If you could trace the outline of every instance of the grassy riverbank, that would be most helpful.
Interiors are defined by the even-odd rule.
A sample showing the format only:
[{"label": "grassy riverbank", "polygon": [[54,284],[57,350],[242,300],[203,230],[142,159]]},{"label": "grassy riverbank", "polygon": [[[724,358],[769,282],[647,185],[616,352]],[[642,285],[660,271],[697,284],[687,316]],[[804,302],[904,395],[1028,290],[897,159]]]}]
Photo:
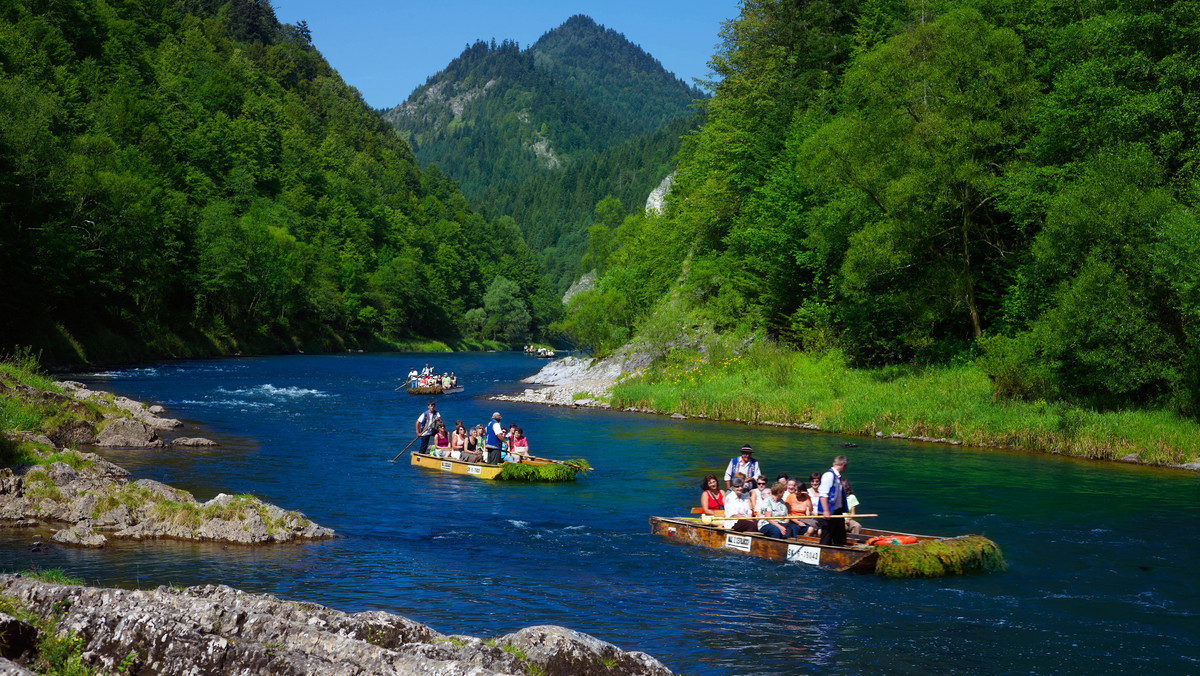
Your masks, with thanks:
[{"label": "grassy riverbank", "polygon": [[698,351],[674,351],[639,375],[626,379],[613,388],[611,402],[614,407],[642,407],[661,411],[758,422],[811,423],[827,431],[856,435],[900,435],[959,441],[969,446],[1014,447],[1100,459],[1120,459],[1132,453],[1145,463],[1180,464],[1200,458],[1200,425],[1165,411],[1099,412],[1058,403],[995,400],[988,378],[973,365],[928,367],[897,366],[874,369],[850,369],[837,351],[818,356],[757,343],[742,355],[726,354],[719,345],[704,359]]}]

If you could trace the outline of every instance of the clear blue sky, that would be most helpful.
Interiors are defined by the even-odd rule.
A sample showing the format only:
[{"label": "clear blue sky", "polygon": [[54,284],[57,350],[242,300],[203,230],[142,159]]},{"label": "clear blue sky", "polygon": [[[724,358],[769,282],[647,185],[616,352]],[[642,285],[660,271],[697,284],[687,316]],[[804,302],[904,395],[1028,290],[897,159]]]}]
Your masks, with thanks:
[{"label": "clear blue sky", "polygon": [[708,74],[707,63],[715,51],[721,22],[738,16],[738,0],[571,0],[515,2],[480,0],[430,2],[371,0],[272,0],[277,18],[285,24],[306,20],[315,45],[347,83],[357,88],[372,108],[389,108],[402,102],[430,76],[441,70],[469,44],[477,40],[516,40],[523,49],[576,14],[583,14],[620,33],[659,60],[665,68],[689,83]]}]

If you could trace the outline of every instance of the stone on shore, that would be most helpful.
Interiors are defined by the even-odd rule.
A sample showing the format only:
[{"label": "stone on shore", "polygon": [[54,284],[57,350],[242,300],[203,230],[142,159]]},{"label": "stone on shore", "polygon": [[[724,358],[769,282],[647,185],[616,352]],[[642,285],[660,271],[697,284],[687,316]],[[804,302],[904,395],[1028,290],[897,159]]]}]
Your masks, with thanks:
[{"label": "stone on shore", "polygon": [[122,418],[113,420],[99,432],[97,445],[104,447],[143,448],[161,448],[164,443],[150,426],[142,421]]},{"label": "stone on shore", "polygon": [[603,674],[665,676],[671,673],[654,658],[639,652],[626,652],[590,636],[560,627],[530,627],[488,643],[472,637],[446,637],[428,626],[380,610],[349,614],[311,603],[296,603],[271,596],[246,593],[226,586],[199,586],[181,590],[164,587],[144,591],[55,585],[13,575],[0,575],[0,594],[13,598],[38,616],[61,612],[59,627],[80,637],[84,663],[93,668],[113,672],[129,658],[128,672],[168,675],[215,674],[322,674],[372,675],[415,674],[474,675],[539,673],[548,676]]},{"label": "stone on shore", "polygon": [[171,446],[196,447],[208,447],[215,446],[218,444],[210,439],[199,437],[177,437],[171,441]]}]

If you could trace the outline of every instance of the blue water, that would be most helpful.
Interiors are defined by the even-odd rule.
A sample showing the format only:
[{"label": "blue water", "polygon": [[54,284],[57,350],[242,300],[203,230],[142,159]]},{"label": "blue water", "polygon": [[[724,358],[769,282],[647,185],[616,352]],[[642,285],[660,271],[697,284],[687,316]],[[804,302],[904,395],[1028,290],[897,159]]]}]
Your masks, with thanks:
[{"label": "blue water", "polygon": [[[487,395],[523,389],[519,381],[545,363],[519,354],[504,354],[295,356],[174,362],[80,376],[94,386],[162,405],[189,425],[179,435],[211,437],[222,445],[214,449],[103,451],[134,474],[184,488],[203,501],[220,492],[251,493],[337,530],[341,537],[325,542],[252,548],[170,542],[118,543],[99,551],[54,547],[46,554],[25,551],[26,533],[0,530],[3,570],[60,567],[92,584],[144,587],[219,583],[352,611],[383,609],[427,623],[442,632],[494,636],[538,623],[563,624],[631,650],[646,651],[681,673],[1200,673],[1200,477],[1193,473],[1012,452],[989,451],[636,414],[490,402]],[[720,472],[743,443],[752,443],[767,474],[822,472],[837,453],[850,455],[849,479],[877,527],[932,534],[982,533],[1001,545],[1011,568],[1003,573],[928,580],[891,580],[774,563],[675,543],[648,535],[649,515],[684,515],[698,501],[701,476]],[[448,475],[389,462],[410,439],[425,400],[394,390],[409,368],[427,363],[457,373],[467,392],[437,399],[443,417],[474,425],[497,411],[526,430],[534,454],[586,458],[599,469],[574,484],[515,484]]]}]

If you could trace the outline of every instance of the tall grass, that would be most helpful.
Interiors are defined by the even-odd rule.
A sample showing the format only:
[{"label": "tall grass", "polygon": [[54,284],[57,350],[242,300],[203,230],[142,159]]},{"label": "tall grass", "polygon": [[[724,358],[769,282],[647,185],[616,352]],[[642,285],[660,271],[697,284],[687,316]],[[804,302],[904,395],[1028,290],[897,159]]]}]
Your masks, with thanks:
[{"label": "tall grass", "polygon": [[1163,410],[1099,412],[1058,403],[995,400],[988,378],[973,365],[928,367],[896,366],[873,369],[851,369],[836,350],[817,355],[791,351],[759,342],[740,355],[710,352],[707,359],[697,352],[684,351],[670,354],[637,377],[628,378],[613,388],[612,405],[756,422],[811,423],[825,430],[856,435],[897,434],[958,441],[971,446],[1015,447],[1101,459],[1117,459],[1133,453],[1143,462],[1177,464],[1200,457],[1200,424]]}]

